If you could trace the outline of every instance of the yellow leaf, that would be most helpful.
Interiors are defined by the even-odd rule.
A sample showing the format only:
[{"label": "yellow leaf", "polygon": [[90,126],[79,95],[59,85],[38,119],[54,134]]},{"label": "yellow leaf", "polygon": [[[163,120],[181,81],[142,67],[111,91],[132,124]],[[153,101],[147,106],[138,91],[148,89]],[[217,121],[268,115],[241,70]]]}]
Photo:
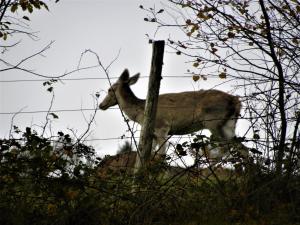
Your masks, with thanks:
[{"label": "yellow leaf", "polygon": [[220,78],[222,79],[226,79],[227,75],[226,72],[221,72],[219,75]]},{"label": "yellow leaf", "polygon": [[186,22],[187,25],[191,25],[191,20],[189,19],[187,19]]},{"label": "yellow leaf", "polygon": [[196,83],[200,78],[200,76],[198,75],[193,75],[193,79]]},{"label": "yellow leaf", "polygon": [[52,215],[56,213],[57,207],[55,204],[49,203],[47,206],[48,214],[52,214]]},{"label": "yellow leaf", "polygon": [[198,61],[197,63],[196,61],[193,65],[194,67],[198,67],[199,65]]},{"label": "yellow leaf", "polygon": [[79,195],[79,191],[75,190],[69,190],[66,194],[66,196],[69,198],[67,199],[73,200]]}]

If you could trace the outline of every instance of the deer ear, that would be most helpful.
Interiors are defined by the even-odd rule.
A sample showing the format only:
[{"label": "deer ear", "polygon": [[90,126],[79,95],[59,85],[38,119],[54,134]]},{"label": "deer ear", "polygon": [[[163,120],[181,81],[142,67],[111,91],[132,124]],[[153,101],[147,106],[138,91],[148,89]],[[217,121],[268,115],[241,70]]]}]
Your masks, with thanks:
[{"label": "deer ear", "polygon": [[128,82],[129,78],[129,73],[128,69],[125,69],[122,73],[120,77],[119,76],[119,81],[124,82]]},{"label": "deer ear", "polygon": [[131,85],[135,84],[138,80],[140,76],[140,73],[138,73],[133,76],[129,78],[129,80],[128,84]]}]

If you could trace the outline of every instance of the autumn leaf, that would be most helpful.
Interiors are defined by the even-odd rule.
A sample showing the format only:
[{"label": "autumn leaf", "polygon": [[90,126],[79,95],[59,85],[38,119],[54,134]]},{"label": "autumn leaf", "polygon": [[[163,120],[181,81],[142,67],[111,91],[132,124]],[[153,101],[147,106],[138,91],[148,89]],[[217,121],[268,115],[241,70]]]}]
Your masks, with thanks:
[{"label": "autumn leaf", "polygon": [[66,194],[67,198],[71,200],[73,200],[79,195],[79,191],[75,190],[69,190]]},{"label": "autumn leaf", "polygon": [[193,63],[194,68],[195,67],[198,67],[200,65],[198,64],[200,63],[197,62]]},{"label": "autumn leaf", "polygon": [[234,38],[235,37],[235,33],[232,32],[228,32],[227,36],[230,38]]},{"label": "autumn leaf", "polygon": [[220,78],[222,79],[226,79],[227,75],[226,72],[221,72],[219,75]]},{"label": "autumn leaf", "polygon": [[292,41],[294,44],[298,45],[299,43],[298,39],[297,38],[293,38]]},{"label": "autumn leaf", "polygon": [[200,11],[197,16],[199,18],[204,20],[208,20],[210,17],[204,13]]},{"label": "autumn leaf", "polygon": [[194,82],[197,82],[200,78],[200,76],[198,75],[193,75],[192,79],[193,79]]}]

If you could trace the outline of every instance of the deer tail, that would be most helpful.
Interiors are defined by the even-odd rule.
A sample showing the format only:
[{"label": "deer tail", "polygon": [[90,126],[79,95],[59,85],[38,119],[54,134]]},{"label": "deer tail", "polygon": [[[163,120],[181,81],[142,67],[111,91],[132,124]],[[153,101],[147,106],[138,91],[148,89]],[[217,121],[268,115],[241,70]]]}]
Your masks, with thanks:
[{"label": "deer tail", "polygon": [[233,102],[234,104],[234,115],[236,118],[237,119],[240,115],[242,105],[240,100],[239,97],[240,96],[234,96]]}]

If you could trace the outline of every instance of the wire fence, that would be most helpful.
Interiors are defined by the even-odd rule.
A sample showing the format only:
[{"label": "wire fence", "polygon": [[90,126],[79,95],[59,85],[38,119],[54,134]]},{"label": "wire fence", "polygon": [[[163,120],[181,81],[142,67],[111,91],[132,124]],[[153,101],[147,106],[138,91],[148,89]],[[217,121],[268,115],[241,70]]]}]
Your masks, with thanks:
[{"label": "wire fence", "polygon": [[[0,80],[0,83],[10,83],[29,82],[44,82],[53,80],[62,81],[74,81],[93,80],[107,80],[107,78],[105,77],[88,77],[70,78],[58,78],[54,77],[51,79],[52,78],[46,79],[16,79],[4,80]],[[192,79],[193,77],[193,75],[198,76],[199,76],[199,79],[208,76],[211,78],[218,78],[220,79],[218,75],[210,74],[203,76],[196,74],[189,74],[185,75],[180,75],[182,76],[174,75],[164,75],[161,77],[166,78],[185,78]],[[119,78],[120,77],[110,77],[111,80],[115,80]],[[141,79],[149,78],[149,76],[140,76]]]},{"label": "wire fence", "polygon": [[[71,109],[61,109],[35,110],[31,110],[25,111],[25,110],[5,112],[0,112],[0,115],[7,115],[7,116],[23,114],[36,114],[45,113],[49,114],[54,113],[60,113],[83,112],[95,112],[96,108],[75,108]],[[97,138],[93,138],[85,139],[84,142],[104,141],[125,140],[134,139],[139,140],[139,136],[135,136],[131,135],[130,136],[122,135],[115,137]],[[0,80],[0,84],[17,83],[29,83],[44,82],[51,81],[51,79],[12,79],[8,80]],[[53,79],[59,81],[87,81],[104,80],[108,79],[104,77],[80,77],[78,78],[67,78]],[[167,76],[163,76],[163,78],[167,78],[176,79],[181,78],[193,80],[193,73],[188,75],[176,76],[171,75]],[[176,138],[179,139],[189,139],[193,138],[189,135],[172,135],[172,139]],[[110,107],[109,110],[120,110],[120,107]],[[219,78],[218,75],[209,75],[210,77],[215,78]],[[110,77],[110,79],[115,80],[120,77]],[[227,79],[221,83],[226,83],[231,80]],[[149,78],[149,76],[142,76],[139,78]],[[199,76],[199,80],[204,78],[199,75],[194,75]],[[239,119],[249,119],[244,117],[239,117]],[[175,108],[173,107],[165,107],[168,108]],[[187,107],[181,107],[186,108]]]}]

